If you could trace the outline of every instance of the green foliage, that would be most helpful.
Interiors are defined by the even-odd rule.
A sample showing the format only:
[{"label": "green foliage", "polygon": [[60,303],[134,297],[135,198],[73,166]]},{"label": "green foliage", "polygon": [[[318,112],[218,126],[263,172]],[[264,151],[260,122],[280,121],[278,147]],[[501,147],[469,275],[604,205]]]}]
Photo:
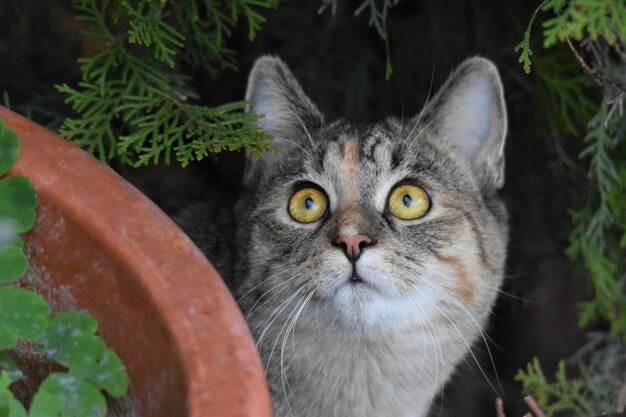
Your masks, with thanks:
[{"label": "green foliage", "polygon": [[550,0],[543,3],[542,11],[552,10],[554,16],[543,23],[544,32],[544,47],[549,47],[559,42],[563,42],[569,39],[580,41],[586,36],[590,36],[592,40],[604,39],[610,44],[614,44],[617,39],[626,39],[626,6],[622,0]]},{"label": "green foliage", "polygon": [[77,377],[71,374],[57,373],[53,373],[44,380],[34,398],[30,408],[30,417],[64,417],[83,416],[104,417],[106,413],[106,401],[102,394],[97,387],[85,380]]},{"label": "green foliage", "polygon": [[[5,371],[0,369],[0,415],[10,417],[27,417],[27,413],[23,405],[19,401],[15,399],[12,393],[9,389],[10,384],[15,380]],[[3,364],[0,361],[0,368]]]},{"label": "green foliage", "polygon": [[[580,136],[582,129],[586,130],[583,149],[579,156],[580,160],[588,163],[587,183],[580,190],[582,208],[569,210],[574,226],[569,238],[568,257],[586,267],[593,298],[581,304],[579,322],[583,327],[599,320],[608,321],[613,338],[601,349],[593,351],[587,359],[588,364],[580,367],[580,378],[568,379],[563,361],[559,365],[555,382],[548,383],[536,358],[516,379],[522,382],[526,391],[534,395],[544,410],[551,416],[562,411],[572,412],[577,416],[589,416],[610,410],[623,383],[626,324],[626,115],[623,111],[623,103],[626,96],[626,55],[623,51],[626,44],[626,4],[621,0],[545,0],[534,13],[522,41],[516,49],[527,73],[531,67],[530,30],[538,10],[551,11],[553,15],[543,22],[544,48],[565,43],[573,56],[568,61],[575,64],[574,68],[555,52],[552,56],[534,58],[538,74],[547,88],[549,100],[548,121],[562,134]],[[623,363],[612,367],[603,365],[616,350]],[[618,377],[610,376],[620,369]]]},{"label": "green foliage", "polygon": [[3,179],[0,183],[0,216],[3,218],[11,218],[17,232],[21,233],[30,229],[34,223],[35,219],[36,197],[35,191],[27,177],[19,176],[13,176]]},{"label": "green foliage", "polygon": [[15,134],[10,130],[5,128],[4,122],[0,120],[0,176],[6,174],[10,168],[14,165],[18,158],[19,154],[19,141]]},{"label": "green foliage", "polygon": [[580,156],[591,159],[590,177],[595,181],[594,189],[597,194],[584,208],[570,211],[575,227],[570,236],[570,245],[566,253],[573,259],[581,259],[590,275],[594,298],[584,304],[580,317],[581,325],[587,325],[600,318],[609,320],[613,333],[626,332],[626,292],[624,286],[626,275],[626,261],[623,253],[626,248],[626,163],[623,159],[626,155],[626,130],[624,126],[626,117],[608,117],[608,105],[604,103],[589,125],[590,130],[586,138],[587,146]]},{"label": "green foliage", "polygon": [[533,54],[530,44],[531,33],[532,27],[537,16],[542,7],[545,3],[545,0],[533,13],[525,31],[522,40],[519,44],[515,46],[514,51],[520,54],[518,62],[523,63],[524,71],[528,74],[530,73],[532,64],[531,57]]},{"label": "green foliage", "polygon": [[612,45],[619,39],[626,39],[626,4],[621,0],[544,0],[532,15],[521,42],[515,48],[515,52],[520,54],[518,62],[523,63],[525,72],[530,74],[532,50],[530,45],[532,27],[539,11],[552,11],[553,16],[543,22],[543,45],[547,48],[561,42],[569,40],[581,41],[584,37],[589,36],[594,40],[602,38]]},{"label": "green foliage", "polygon": [[[8,232],[0,242],[0,417],[51,417],[104,416],[106,412],[106,402],[102,390],[114,397],[120,397],[128,390],[129,381],[125,368],[118,356],[106,347],[105,343],[96,333],[98,324],[88,313],[81,311],[67,311],[51,316],[48,305],[42,297],[28,290],[8,285],[21,277],[27,268],[27,260],[22,251],[22,242],[17,233],[27,232],[34,225],[37,197],[33,186],[26,177],[11,176],[0,180],[0,229],[4,227]],[[8,386],[25,377],[5,350],[15,348],[19,340],[29,342],[40,355],[65,367],[66,371],[51,373],[44,381],[33,399],[29,412],[14,398]],[[17,160],[19,153],[19,143],[13,132],[5,128],[4,123],[0,120],[0,166],[5,174]]]},{"label": "green foliage", "polygon": [[80,117],[66,119],[60,130],[61,135],[105,161],[119,156],[123,162],[135,166],[166,160],[168,164],[173,156],[184,166],[211,153],[227,150],[244,150],[258,156],[269,147],[270,137],[251,124],[258,117],[242,112],[246,102],[237,102],[214,108],[194,104],[190,101],[197,99],[182,68],[201,68],[212,73],[219,69],[235,67],[234,53],[224,46],[224,38],[229,35],[241,16],[247,21],[250,39],[254,37],[264,19],[256,10],[276,6],[279,0],[257,0],[149,1],[73,0],[74,7],[78,13],[77,19],[87,22],[89,27],[86,33],[103,41],[105,45],[96,55],[79,60],[83,78],[76,88],[65,85],[56,86]]},{"label": "green foliage", "polygon": [[[580,324],[585,325],[599,319],[609,320],[613,334],[626,331],[626,295],[624,285],[626,278],[626,265],[624,254],[626,247],[626,217],[623,212],[626,201],[626,144],[626,117],[623,112],[623,101],[626,96],[626,56],[621,52],[626,41],[626,5],[623,1],[557,0],[545,0],[535,12],[519,48],[528,51],[519,59],[526,67],[530,65],[530,28],[539,10],[550,11],[555,15],[544,22],[544,48],[566,41],[575,58],[566,59],[557,52],[551,56],[535,58],[538,74],[545,85],[549,104],[545,112],[552,126],[564,134],[580,135],[582,129],[586,130],[585,147],[578,157],[589,162],[589,186],[583,191],[589,196],[582,208],[570,211],[574,224],[567,253],[574,260],[580,260],[588,271],[594,298],[582,306]],[[592,60],[588,64],[571,43],[571,39],[578,42],[585,36],[584,46]],[[591,80],[595,85],[595,89],[588,87]],[[597,93],[600,85],[602,94]]]},{"label": "green foliage", "polygon": [[30,291],[20,288],[10,287],[5,286],[0,288],[0,349],[4,349],[14,347],[17,343],[18,339],[31,340],[37,339],[42,333],[48,325],[49,315],[47,303],[41,298],[37,296]]},{"label": "green foliage", "polygon": [[527,364],[526,371],[520,369],[515,377],[516,381],[522,382],[524,392],[528,393],[532,393],[536,400],[543,410],[550,417],[561,411],[574,411],[577,416],[589,416],[589,410],[584,409],[581,403],[582,391],[581,383],[577,380],[569,380],[566,375],[565,362],[560,360],[555,376],[555,381],[551,383],[547,380],[539,362],[535,357],[532,362]]},{"label": "green foliage", "polygon": [[542,409],[548,416],[559,415],[573,415],[579,417],[588,417],[602,414],[614,409],[617,402],[619,392],[623,385],[623,379],[626,368],[626,347],[620,337],[607,336],[603,333],[591,333],[589,337],[589,342],[570,359],[571,365],[576,365],[578,377],[572,378],[567,375],[565,361],[560,361],[555,373],[554,381],[549,381],[536,357],[527,366],[526,370],[519,370],[514,380],[522,383],[524,392],[533,395]]},{"label": "green foliage", "polygon": [[543,117],[547,118],[551,126],[555,126],[562,133],[574,135],[579,135],[587,129],[587,122],[592,119],[599,109],[597,102],[597,92],[590,88],[588,76],[581,72],[579,63],[572,56],[568,48],[553,48],[552,53],[547,55],[538,55],[534,58],[535,72],[541,82],[540,86],[533,92],[538,96],[537,105],[544,107],[544,111],[539,112]]},{"label": "green foliage", "polygon": [[[387,27],[388,13],[389,9],[397,5],[401,0],[382,0],[382,4],[379,5],[376,0],[364,0],[357,8],[354,13],[355,16],[359,16],[365,9],[369,9],[370,14],[369,25],[374,27],[385,45],[386,59],[385,76],[388,81],[393,73]],[[323,4],[319,11],[322,12],[329,6],[330,6],[333,16],[335,16],[337,0],[322,0]]]},{"label": "green foliage", "polygon": [[37,341],[37,350],[46,357],[68,368],[68,373],[54,373],[48,376],[35,396],[30,411],[30,416],[76,416],[80,415],[103,416],[106,411],[106,402],[100,390],[108,392],[113,397],[123,396],[127,390],[129,381],[123,364],[118,356],[107,348],[103,340],[94,334],[97,330],[97,322],[85,311],[66,311],[56,314],[51,320],[47,329]]},{"label": "green foliage", "polygon": [[[21,241],[18,237],[18,244],[6,244],[0,247],[0,265],[6,266],[5,267],[0,276],[0,284],[13,281],[22,275],[27,270],[28,262],[23,252],[21,246]],[[7,228],[11,228],[11,232],[14,230],[11,223],[7,223]]]},{"label": "green foliage", "polygon": [[6,372],[9,379],[14,380],[20,379],[24,377],[23,373],[21,371],[12,358],[5,353],[0,351],[0,367],[3,371],[1,372]]},{"label": "green foliage", "polygon": [[[15,280],[25,272],[27,267],[27,260],[22,251],[22,242],[18,235],[30,229],[34,223],[37,204],[35,189],[27,178],[19,176],[0,179],[0,266],[0,284]],[[19,142],[13,131],[6,129],[4,122],[0,119],[0,176],[4,175],[15,163],[19,154]],[[0,347],[2,347],[2,335],[0,335]]]}]

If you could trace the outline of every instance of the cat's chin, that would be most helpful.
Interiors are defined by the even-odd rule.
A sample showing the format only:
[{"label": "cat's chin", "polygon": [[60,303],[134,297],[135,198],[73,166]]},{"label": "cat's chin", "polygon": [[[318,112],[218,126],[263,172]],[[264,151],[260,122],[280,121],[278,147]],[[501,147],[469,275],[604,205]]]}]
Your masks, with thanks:
[{"label": "cat's chin", "polygon": [[339,321],[346,326],[354,328],[362,328],[388,327],[397,321],[395,305],[400,301],[397,297],[391,297],[383,291],[374,283],[365,279],[345,279],[336,289],[333,297],[329,301],[335,311],[332,321]]},{"label": "cat's chin", "polygon": [[331,321],[335,323],[338,321],[351,328],[370,329],[379,328],[389,330],[394,329],[398,330],[407,327],[413,327],[417,325],[427,326],[437,315],[437,309],[433,307],[435,298],[427,289],[405,292],[394,290],[389,277],[378,277],[378,279],[370,279],[367,273],[360,277],[346,276],[334,289],[332,297],[326,298],[325,304],[332,306],[333,313],[329,315]]}]

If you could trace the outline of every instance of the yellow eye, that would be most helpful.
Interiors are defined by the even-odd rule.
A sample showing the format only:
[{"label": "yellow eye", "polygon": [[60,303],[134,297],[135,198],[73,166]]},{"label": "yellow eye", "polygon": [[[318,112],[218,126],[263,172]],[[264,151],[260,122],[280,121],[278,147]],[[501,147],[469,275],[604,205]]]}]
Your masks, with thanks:
[{"label": "yellow eye", "polygon": [[311,223],[320,219],[326,211],[328,205],[328,201],[326,196],[323,192],[316,188],[309,187],[298,190],[291,198],[288,209],[290,214],[294,220],[303,223]]},{"label": "yellow eye", "polygon": [[421,188],[417,186],[409,184],[404,184],[395,188],[391,193],[389,199],[389,210],[394,216],[402,220],[413,220],[422,217],[428,210],[430,206],[430,200],[426,192]]}]

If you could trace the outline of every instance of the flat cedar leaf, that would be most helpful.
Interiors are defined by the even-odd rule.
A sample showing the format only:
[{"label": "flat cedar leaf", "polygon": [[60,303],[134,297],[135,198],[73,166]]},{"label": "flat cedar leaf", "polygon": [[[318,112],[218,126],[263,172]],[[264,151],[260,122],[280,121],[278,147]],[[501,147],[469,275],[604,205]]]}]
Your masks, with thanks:
[{"label": "flat cedar leaf", "polygon": [[18,138],[12,130],[6,128],[4,122],[0,119],[0,176],[5,175],[18,159],[20,151],[20,146]]},{"label": "flat cedar leaf", "polygon": [[49,358],[69,368],[76,367],[81,367],[100,360],[106,350],[106,345],[102,339],[94,334],[97,329],[97,321],[86,312],[69,310],[55,314],[47,330],[40,341],[41,345],[40,352]]},{"label": "flat cedar leaf", "polygon": [[[5,353],[0,351],[0,372],[5,372],[11,380],[11,381],[15,381],[24,377],[23,373],[17,366],[11,357]],[[2,388],[2,384],[0,382],[0,388]]]},{"label": "flat cedar leaf", "polygon": [[35,219],[35,210],[37,206],[37,197],[36,192],[31,182],[28,178],[21,176],[13,176],[0,180],[0,219],[13,219],[17,233],[22,233],[28,231],[33,226]]},{"label": "flat cedar leaf", "polygon": [[13,381],[7,373],[0,370],[0,416],[5,417],[28,417],[27,413],[23,405],[19,401],[15,399],[12,392],[8,388]]},{"label": "flat cedar leaf", "polygon": [[38,338],[41,333],[46,329],[49,323],[49,319],[48,304],[38,295],[30,291],[24,289],[12,287],[0,287],[0,349],[6,348],[14,346],[16,338],[21,338],[32,341]]},{"label": "flat cedar leaf", "polygon": [[92,382],[109,393],[112,397],[122,397],[126,392],[129,385],[129,378],[123,363],[119,357],[112,351],[107,349],[100,360],[97,362],[84,363],[70,370],[72,374],[85,378]]},{"label": "flat cedar leaf", "polygon": [[106,413],[106,401],[103,395],[98,388],[88,381],[71,374],[58,372],[49,375],[43,382],[34,397],[30,409],[29,417],[104,417]]},{"label": "flat cedar leaf", "polygon": [[11,245],[0,247],[0,284],[1,284],[17,280],[24,274],[28,266],[28,261],[20,246]]}]

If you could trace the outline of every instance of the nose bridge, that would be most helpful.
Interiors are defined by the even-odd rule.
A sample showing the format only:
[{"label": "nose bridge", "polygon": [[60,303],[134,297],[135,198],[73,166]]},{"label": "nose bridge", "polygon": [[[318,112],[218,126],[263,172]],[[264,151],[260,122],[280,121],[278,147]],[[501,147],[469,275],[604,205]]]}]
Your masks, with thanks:
[{"label": "nose bridge", "polygon": [[336,188],[339,196],[344,204],[354,204],[358,200],[361,170],[359,158],[358,143],[357,138],[350,138],[339,148],[339,158],[336,170]]},{"label": "nose bridge", "polygon": [[362,209],[358,207],[357,202],[349,202],[340,207],[337,217],[336,227],[337,229],[337,235],[350,235],[369,234],[369,229],[367,219]]},{"label": "nose bridge", "polygon": [[331,239],[331,244],[342,248],[345,254],[352,263],[356,262],[360,257],[365,247],[369,247],[375,243],[375,238],[372,232],[372,228],[368,221],[362,209],[360,209],[354,204],[347,204],[341,208],[336,217],[336,226]]},{"label": "nose bridge", "polygon": [[335,219],[336,221],[331,243],[342,248],[349,260],[356,262],[359,258],[364,248],[373,244],[372,227],[367,217],[367,209],[360,204],[361,186],[361,168],[359,159],[358,144],[357,139],[348,139],[340,150],[340,157],[336,174],[336,186],[339,203]]}]

